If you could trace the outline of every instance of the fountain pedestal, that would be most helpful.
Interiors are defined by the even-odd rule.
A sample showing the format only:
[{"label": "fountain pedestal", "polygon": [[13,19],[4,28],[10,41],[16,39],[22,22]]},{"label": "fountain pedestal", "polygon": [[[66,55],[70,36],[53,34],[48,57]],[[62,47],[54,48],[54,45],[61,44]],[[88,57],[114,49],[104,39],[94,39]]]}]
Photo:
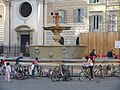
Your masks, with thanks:
[{"label": "fountain pedestal", "polygon": [[55,40],[56,45],[60,45],[59,40],[60,42],[61,37],[60,32],[61,34],[62,30],[57,31],[59,30],[53,30],[54,35],[53,38],[54,42]]}]

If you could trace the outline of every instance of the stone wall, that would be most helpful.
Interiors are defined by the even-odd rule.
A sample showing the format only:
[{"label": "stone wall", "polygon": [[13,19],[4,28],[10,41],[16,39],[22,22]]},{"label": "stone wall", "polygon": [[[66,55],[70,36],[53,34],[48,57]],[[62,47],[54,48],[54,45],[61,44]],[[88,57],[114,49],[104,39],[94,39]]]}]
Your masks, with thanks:
[{"label": "stone wall", "polygon": [[2,0],[0,0],[0,16],[1,14],[0,21],[0,45],[2,45],[4,41],[4,3],[3,5]]}]

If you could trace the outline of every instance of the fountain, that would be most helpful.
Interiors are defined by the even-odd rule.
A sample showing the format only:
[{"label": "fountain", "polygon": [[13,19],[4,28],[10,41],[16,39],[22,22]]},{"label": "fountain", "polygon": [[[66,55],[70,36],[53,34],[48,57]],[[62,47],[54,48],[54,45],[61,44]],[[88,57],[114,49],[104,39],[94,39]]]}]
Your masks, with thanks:
[{"label": "fountain", "polygon": [[55,18],[55,22],[56,26],[44,27],[43,26],[44,30],[50,30],[54,33],[53,38],[54,42],[55,40],[56,45],[52,46],[54,45],[50,45],[48,46],[42,45],[30,46],[30,56],[34,58],[36,57],[40,58],[53,59],[78,59],[82,58],[83,55],[86,49],[86,46],[82,45],[76,45],[78,46],[74,45],[61,45],[59,42],[59,41],[61,38],[60,34],[62,31],[63,30],[68,30],[72,27],[66,26],[60,26],[58,22],[59,22],[59,20],[60,16],[58,12],[56,12],[54,17],[53,15],[53,18]]},{"label": "fountain", "polygon": [[58,25],[60,24],[58,24],[60,16],[58,12],[57,13],[56,11],[55,16],[52,17],[56,19],[55,20],[56,26],[46,27],[44,27],[44,30],[51,30],[54,34],[53,39],[55,40],[56,44],[56,45],[60,45],[59,41],[61,38],[60,34],[62,31],[63,30],[69,30],[71,27],[66,26],[68,27],[62,26],[64,27],[60,26]]}]

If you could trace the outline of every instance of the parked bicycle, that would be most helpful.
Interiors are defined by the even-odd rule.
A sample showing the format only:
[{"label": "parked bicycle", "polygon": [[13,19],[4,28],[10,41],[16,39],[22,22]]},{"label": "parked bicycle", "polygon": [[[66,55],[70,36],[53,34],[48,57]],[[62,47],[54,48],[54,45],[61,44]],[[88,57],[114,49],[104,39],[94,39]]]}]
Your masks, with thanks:
[{"label": "parked bicycle", "polygon": [[21,66],[11,66],[11,70],[12,68],[11,73],[11,77],[10,75],[11,79],[15,79],[22,80],[30,78],[29,77],[28,69],[27,71],[24,70],[26,69]]},{"label": "parked bicycle", "polygon": [[0,65],[0,75],[5,75],[5,73],[6,69],[4,65]]},{"label": "parked bicycle", "polygon": [[105,71],[102,65],[100,64],[97,66],[96,64],[95,69],[97,70],[94,70],[94,76],[96,77],[105,78]]},{"label": "parked bicycle", "polygon": [[108,76],[113,77],[111,76],[116,77],[120,77],[120,68],[115,68],[115,65],[111,64],[113,65],[108,64],[106,67],[106,70],[105,68],[106,74],[105,72],[106,76]]},{"label": "parked bicycle", "polygon": [[40,67],[40,76],[43,77],[50,77],[52,71],[52,67],[49,67],[48,70],[45,70],[41,65]]},{"label": "parked bicycle", "polygon": [[68,81],[73,79],[71,78],[69,68],[68,70],[67,66],[63,65],[59,65],[61,66],[56,66],[52,71],[50,76],[52,81],[55,82],[56,81],[60,81],[60,79],[63,79],[64,81]]}]

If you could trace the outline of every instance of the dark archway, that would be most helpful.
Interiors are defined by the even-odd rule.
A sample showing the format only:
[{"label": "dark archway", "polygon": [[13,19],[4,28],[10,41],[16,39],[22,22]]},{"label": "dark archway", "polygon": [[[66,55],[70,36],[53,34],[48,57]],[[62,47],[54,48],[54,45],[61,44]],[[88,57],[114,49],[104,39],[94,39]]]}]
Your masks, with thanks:
[{"label": "dark archway", "polygon": [[76,45],[79,45],[79,37],[77,37],[76,41]]},{"label": "dark archway", "polygon": [[61,39],[59,41],[60,44],[63,45],[64,45],[64,38],[62,36]]}]

